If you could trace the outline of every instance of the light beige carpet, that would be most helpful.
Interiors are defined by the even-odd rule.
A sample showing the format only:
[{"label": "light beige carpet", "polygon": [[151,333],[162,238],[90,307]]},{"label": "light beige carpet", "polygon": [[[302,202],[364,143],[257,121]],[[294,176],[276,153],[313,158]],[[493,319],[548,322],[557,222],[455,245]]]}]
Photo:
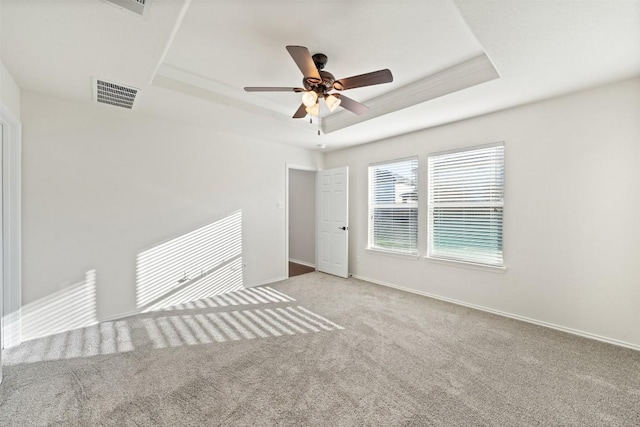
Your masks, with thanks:
[{"label": "light beige carpet", "polygon": [[530,425],[559,426],[640,426],[640,352],[625,349],[356,280],[345,280],[319,273],[310,273],[265,287],[210,298],[172,308],[28,342],[5,353],[5,379],[0,388],[0,426],[44,425],[173,426],[355,426],[507,426]]}]

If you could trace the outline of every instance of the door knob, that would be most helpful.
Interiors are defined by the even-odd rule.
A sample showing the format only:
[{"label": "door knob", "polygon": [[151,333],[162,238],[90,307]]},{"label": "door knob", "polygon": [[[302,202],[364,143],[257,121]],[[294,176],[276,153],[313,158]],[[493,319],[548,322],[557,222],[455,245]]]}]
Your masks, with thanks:
[{"label": "door knob", "polygon": [[348,230],[348,227],[344,226],[343,227],[339,227],[340,230],[346,230],[344,231]]}]

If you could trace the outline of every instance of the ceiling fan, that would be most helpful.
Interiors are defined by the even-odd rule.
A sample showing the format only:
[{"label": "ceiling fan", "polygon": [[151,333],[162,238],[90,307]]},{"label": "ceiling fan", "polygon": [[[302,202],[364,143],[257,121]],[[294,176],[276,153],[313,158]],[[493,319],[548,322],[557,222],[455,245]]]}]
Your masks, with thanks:
[{"label": "ceiling fan", "polygon": [[291,87],[245,87],[244,90],[248,92],[297,92],[302,93],[302,103],[292,118],[303,118],[308,114],[315,116],[319,116],[319,101],[322,97],[332,113],[339,105],[356,114],[362,114],[369,110],[367,106],[337,92],[329,93],[333,89],[340,91],[391,82],[393,78],[391,71],[386,69],[336,80],[332,74],[323,70],[328,60],[327,56],[321,53],[311,55],[306,47],[300,46],[286,46],[287,50],[302,73],[304,77],[302,81],[303,88]]}]

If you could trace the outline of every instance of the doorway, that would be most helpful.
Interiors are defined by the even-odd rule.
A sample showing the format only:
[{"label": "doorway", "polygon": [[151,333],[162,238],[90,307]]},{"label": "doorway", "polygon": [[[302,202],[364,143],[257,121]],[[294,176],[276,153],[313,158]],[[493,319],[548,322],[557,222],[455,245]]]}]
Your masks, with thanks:
[{"label": "doorway", "polygon": [[311,272],[316,270],[316,171],[287,165],[287,257],[286,255],[287,265],[286,269],[288,278]]}]

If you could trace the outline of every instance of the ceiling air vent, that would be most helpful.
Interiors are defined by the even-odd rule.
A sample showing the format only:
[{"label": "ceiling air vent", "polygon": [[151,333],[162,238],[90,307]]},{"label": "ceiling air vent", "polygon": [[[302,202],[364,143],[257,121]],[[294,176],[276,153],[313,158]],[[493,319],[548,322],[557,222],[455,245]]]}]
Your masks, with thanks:
[{"label": "ceiling air vent", "polygon": [[97,102],[108,104],[125,108],[132,109],[138,90],[138,89],[117,84],[98,79],[95,79],[95,98]]},{"label": "ceiling air vent", "polygon": [[130,11],[138,15],[143,16],[145,8],[145,4],[149,2],[149,0],[104,0],[115,5],[119,7]]}]

